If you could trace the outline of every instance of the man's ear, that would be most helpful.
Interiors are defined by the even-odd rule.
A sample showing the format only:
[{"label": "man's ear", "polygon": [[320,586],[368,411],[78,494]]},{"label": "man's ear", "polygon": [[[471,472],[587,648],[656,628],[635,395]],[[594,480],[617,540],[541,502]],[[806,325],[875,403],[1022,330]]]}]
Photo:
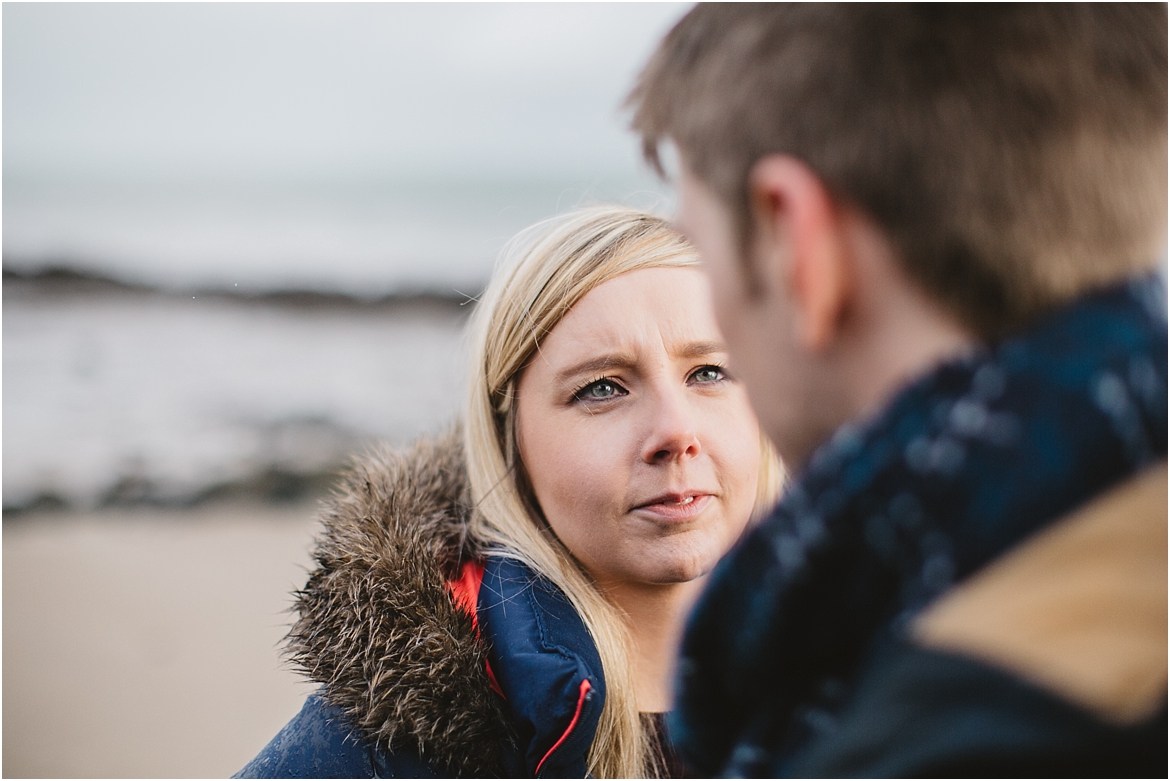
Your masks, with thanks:
[{"label": "man's ear", "polygon": [[757,160],[748,175],[749,194],[756,224],[755,253],[764,287],[786,292],[793,305],[796,331],[804,347],[813,352],[824,352],[836,337],[851,294],[853,271],[840,213],[827,188],[813,170],[795,157],[773,153]]}]

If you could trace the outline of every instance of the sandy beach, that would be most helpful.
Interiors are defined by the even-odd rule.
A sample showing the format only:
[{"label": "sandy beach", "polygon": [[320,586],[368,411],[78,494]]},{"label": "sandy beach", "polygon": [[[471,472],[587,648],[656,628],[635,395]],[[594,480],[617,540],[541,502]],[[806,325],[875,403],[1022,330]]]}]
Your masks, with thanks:
[{"label": "sandy beach", "polygon": [[31,513],[3,521],[3,775],[7,777],[225,777],[239,770],[298,709],[310,687],[282,665],[278,651],[288,620],[289,591],[303,584],[317,507],[316,502],[291,505],[219,504],[187,510],[138,508],[87,513]]}]

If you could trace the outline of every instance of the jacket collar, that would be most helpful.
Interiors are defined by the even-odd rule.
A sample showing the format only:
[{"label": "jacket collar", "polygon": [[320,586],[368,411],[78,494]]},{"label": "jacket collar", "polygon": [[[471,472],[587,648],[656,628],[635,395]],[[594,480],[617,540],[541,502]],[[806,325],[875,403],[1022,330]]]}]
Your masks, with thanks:
[{"label": "jacket collar", "polygon": [[594,738],[606,694],[600,656],[580,616],[562,592],[518,561],[492,556],[487,561],[478,601],[479,617],[488,646],[491,667],[509,705],[526,776],[584,778],[587,773],[587,755]]}]

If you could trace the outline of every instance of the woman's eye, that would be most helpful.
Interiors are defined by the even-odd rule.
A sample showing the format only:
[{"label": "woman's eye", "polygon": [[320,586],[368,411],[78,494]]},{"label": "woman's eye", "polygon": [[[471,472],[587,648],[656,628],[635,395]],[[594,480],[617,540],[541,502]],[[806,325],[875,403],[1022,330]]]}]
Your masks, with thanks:
[{"label": "woman's eye", "polygon": [[706,383],[717,382],[726,378],[722,369],[716,366],[705,366],[696,370],[691,376],[693,381],[700,383]]},{"label": "woman's eye", "polygon": [[601,380],[592,383],[586,386],[574,394],[575,400],[605,400],[624,394],[626,391],[614,382],[609,380]]}]

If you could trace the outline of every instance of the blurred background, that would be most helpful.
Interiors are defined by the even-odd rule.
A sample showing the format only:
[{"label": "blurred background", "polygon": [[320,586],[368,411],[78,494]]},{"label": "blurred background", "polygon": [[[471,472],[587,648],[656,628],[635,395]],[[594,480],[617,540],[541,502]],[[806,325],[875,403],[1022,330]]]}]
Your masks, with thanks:
[{"label": "blurred background", "polygon": [[8,776],[226,776],[241,768],[296,711],[309,688],[280,664],[289,591],[303,583],[317,502],[348,457],[378,442],[400,445],[448,424],[463,393],[463,324],[504,243],[521,228],[580,205],[613,201],[669,214],[670,192],[643,167],[619,105],[658,39],[686,10],[686,4],[94,4],[4,4],[3,9],[3,775]]}]

